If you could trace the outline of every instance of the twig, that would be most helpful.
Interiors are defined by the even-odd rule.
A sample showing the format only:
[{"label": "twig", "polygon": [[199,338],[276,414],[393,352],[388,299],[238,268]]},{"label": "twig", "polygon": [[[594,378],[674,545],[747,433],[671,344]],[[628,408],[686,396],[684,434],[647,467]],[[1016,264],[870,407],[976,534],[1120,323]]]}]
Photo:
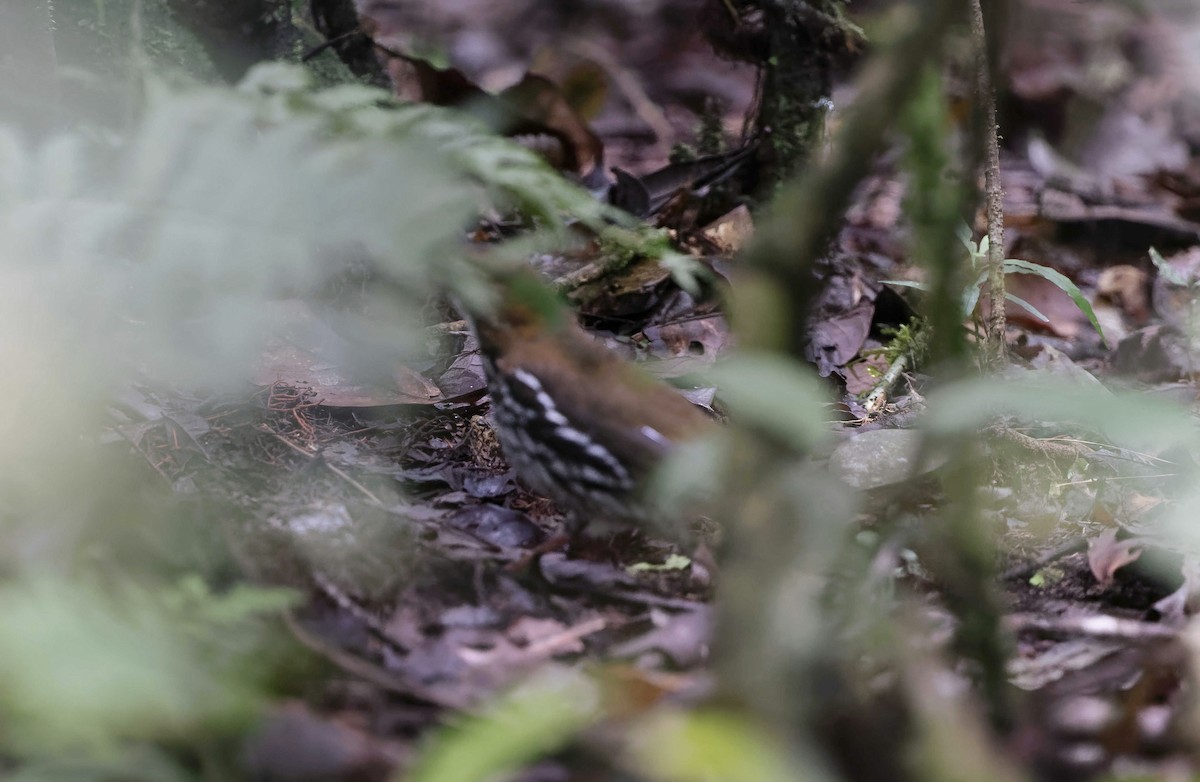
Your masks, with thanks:
[{"label": "twig", "polygon": [[882,407],[884,398],[902,375],[907,367],[909,360],[909,355],[906,351],[894,360],[873,389],[864,400],[863,405],[868,413],[873,413]]},{"label": "twig", "polygon": [[1027,449],[1048,457],[1081,458],[1089,459],[1095,457],[1095,453],[1091,449],[1076,443],[1065,443],[1038,439],[1022,433],[1003,425],[998,424],[990,427],[985,431],[989,433]]},{"label": "twig", "polygon": [[1156,623],[1103,615],[1093,615],[1051,618],[1022,614],[1014,614],[1005,618],[1004,622],[1008,630],[1013,633],[1034,632],[1051,637],[1072,636],[1135,640],[1146,640],[1169,639],[1178,637],[1178,630]]},{"label": "twig", "polygon": [[1014,566],[1001,574],[998,578],[1003,581],[1010,581],[1023,580],[1032,576],[1048,565],[1066,556],[1084,551],[1089,543],[1086,539],[1080,538],[1068,542],[1044,554],[1033,561]]},{"label": "twig", "polygon": [[258,430],[273,437],[309,460],[320,458],[322,463],[326,468],[363,494],[372,504],[382,509],[389,508],[382,500],[361,483],[321,456],[320,452],[314,453],[292,442],[285,437],[273,431],[264,424],[257,427]]},{"label": "twig", "polygon": [[435,336],[458,335],[469,333],[469,326],[465,320],[460,319],[431,325],[426,327],[426,332]]},{"label": "twig", "polygon": [[602,262],[590,262],[577,269],[555,278],[550,284],[552,288],[561,293],[567,293],[605,276],[611,271],[617,270],[628,263],[622,259],[608,259]]},{"label": "twig", "polygon": [[345,672],[364,680],[386,691],[445,708],[462,708],[467,704],[449,701],[443,697],[439,697],[432,691],[405,680],[391,671],[345,651],[325,641],[303,625],[293,612],[287,611],[283,616],[285,624],[294,637],[303,645]]}]

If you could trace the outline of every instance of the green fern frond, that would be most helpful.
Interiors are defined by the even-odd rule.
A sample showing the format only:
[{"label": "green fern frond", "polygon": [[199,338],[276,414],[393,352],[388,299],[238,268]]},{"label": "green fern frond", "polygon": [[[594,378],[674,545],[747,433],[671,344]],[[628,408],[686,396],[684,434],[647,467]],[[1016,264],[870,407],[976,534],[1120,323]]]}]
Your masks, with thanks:
[{"label": "green fern frond", "polygon": [[239,89],[152,87],[136,131],[120,146],[69,135],[32,149],[14,134],[0,133],[0,265],[36,267],[65,323],[80,323],[80,339],[103,353],[119,348],[152,362],[165,359],[201,372],[252,362],[273,324],[267,303],[284,294],[311,295],[359,259],[366,259],[401,296],[379,296],[370,315],[372,334],[402,350],[405,336],[418,337],[416,305],[437,281],[472,284],[457,243],[482,206],[522,209],[545,228],[562,230],[572,218],[599,229],[619,219],[614,211],[562,178],[532,152],[485,132],[476,122],[445,109],[398,105],[383,92],[351,85],[313,90],[303,69],[280,64],[256,68]]},{"label": "green fern frond", "polygon": [[376,137],[412,141],[417,139],[434,144],[458,170],[485,187],[493,201],[516,208],[555,230],[563,228],[568,217],[598,231],[609,223],[629,224],[629,216],[600,202],[556,172],[536,153],[493,133],[473,118],[455,111],[423,104],[401,104],[381,90],[357,85],[344,85],[314,92],[307,72],[294,66],[277,63],[258,67],[248,75],[241,88],[243,92],[265,98],[264,117],[277,121],[294,121],[298,115],[319,116],[330,133],[365,138]]}]

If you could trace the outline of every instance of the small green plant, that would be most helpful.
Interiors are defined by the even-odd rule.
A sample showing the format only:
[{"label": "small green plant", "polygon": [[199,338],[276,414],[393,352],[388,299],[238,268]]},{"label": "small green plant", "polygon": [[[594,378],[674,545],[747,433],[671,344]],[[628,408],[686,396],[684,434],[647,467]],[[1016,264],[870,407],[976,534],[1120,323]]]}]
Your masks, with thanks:
[{"label": "small green plant", "polygon": [[1186,336],[1185,343],[1190,365],[1195,368],[1195,355],[1197,347],[1197,335],[1200,331],[1200,301],[1197,296],[1200,292],[1200,280],[1194,273],[1182,271],[1166,260],[1154,247],[1149,247],[1149,256],[1160,278],[1171,286],[1184,292],[1181,300],[1172,295],[1166,298],[1166,302],[1177,301],[1176,307],[1165,303],[1165,311],[1160,309],[1159,314],[1169,323],[1181,329]]},{"label": "small green plant", "polygon": [[[1022,259],[1006,258],[1003,262],[1004,274],[1032,274],[1043,278],[1067,294],[1086,317],[1101,339],[1105,340],[1103,332],[1091,305],[1075,283],[1059,272],[1046,266]],[[969,228],[963,224],[960,231],[960,238],[967,252],[972,271],[975,275],[963,292],[962,301],[963,317],[974,317],[984,284],[987,278],[986,261],[989,249],[989,238],[985,235],[976,243],[972,238]],[[1021,307],[1043,322],[1050,322],[1048,318],[1030,303],[1010,293],[1006,293],[1005,298]],[[919,282],[903,280],[884,280],[885,284],[927,290],[926,286]]]},{"label": "small green plant", "polygon": [[1149,256],[1158,273],[1170,284],[1182,287],[1200,287],[1200,280],[1192,279],[1178,270],[1167,261],[1154,247],[1149,247]]},{"label": "small green plant", "polygon": [[[930,334],[928,320],[916,317],[897,328],[883,326],[881,330],[888,339],[887,343],[876,349],[862,351],[866,372],[877,381],[874,388],[865,390],[858,397],[870,411],[882,402],[887,392],[909,367],[920,365],[929,356]],[[879,355],[887,364],[886,371],[878,369],[864,360]]]},{"label": "small green plant", "polygon": [[897,360],[902,356],[907,356],[915,363],[919,363],[926,357],[929,348],[928,333],[928,322],[923,318],[918,317],[898,327],[883,326],[880,331],[889,341],[876,350],[864,351],[864,355],[881,355],[889,364]]}]

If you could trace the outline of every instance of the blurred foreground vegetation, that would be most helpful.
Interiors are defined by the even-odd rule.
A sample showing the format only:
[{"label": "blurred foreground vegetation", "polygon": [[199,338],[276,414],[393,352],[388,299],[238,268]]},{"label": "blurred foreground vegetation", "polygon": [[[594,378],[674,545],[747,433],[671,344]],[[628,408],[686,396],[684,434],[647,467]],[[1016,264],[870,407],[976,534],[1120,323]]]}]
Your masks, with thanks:
[{"label": "blurred foreground vegetation", "polygon": [[[193,486],[171,485],[129,452],[133,434],[120,410],[133,384],[195,395],[252,394],[256,361],[282,324],[276,303],[285,296],[317,299],[360,258],[369,258],[377,283],[361,309],[336,315],[358,352],[346,361],[369,365],[420,352],[426,339],[421,307],[434,290],[479,297],[485,274],[460,237],[482,211],[517,215],[523,234],[490,250],[496,263],[563,241],[580,226],[635,251],[645,235],[532,155],[454,111],[395,103],[326,59],[316,74],[298,65],[262,64],[229,87],[200,32],[162,1],[56,2],[0,10],[1,41],[24,43],[0,93],[0,356],[7,383],[0,442],[3,545],[0,600],[0,768],[17,780],[235,779],[245,774],[242,742],[273,702],[306,693],[325,665],[292,638],[279,617],[304,599],[298,590],[248,580],[217,509]],[[543,672],[472,714],[449,717],[410,762],[411,780],[455,782],[501,778],[552,752],[605,757],[634,778],[673,780],[841,779],[826,745],[856,733],[876,766],[913,779],[1020,779],[1025,758],[1004,751],[1029,707],[1007,682],[1008,643],[995,582],[996,540],[983,521],[981,493],[996,466],[977,434],[998,419],[1047,422],[1116,450],[1159,453],[1194,450],[1194,421],[1183,407],[1070,382],[981,379],[962,321],[962,300],[972,281],[957,233],[977,207],[970,149],[954,158],[942,75],[948,51],[965,40],[962,9],[950,2],[902,4],[859,78],[859,100],[847,111],[829,154],[775,193],[729,303],[742,348],[709,374],[735,421],[721,445],[717,515],[725,526],[713,692],[703,706],[643,702],[606,671]],[[833,482],[822,460],[832,451],[827,394],[800,356],[799,335],[812,294],[811,265],[824,250],[854,187],[897,132],[905,138],[913,260],[928,274],[922,313],[934,329],[926,371],[936,379],[918,424],[911,479],[875,492]],[[941,593],[954,642],[931,652],[923,597],[895,586],[872,545],[897,527]],[[1196,496],[1175,496],[1158,533],[1194,551]],[[302,8],[279,3],[280,56],[300,54]],[[912,497],[934,469],[940,504],[931,510]],[[883,528],[856,534],[852,521],[865,507],[877,510]],[[974,690],[938,686],[957,663]]]}]

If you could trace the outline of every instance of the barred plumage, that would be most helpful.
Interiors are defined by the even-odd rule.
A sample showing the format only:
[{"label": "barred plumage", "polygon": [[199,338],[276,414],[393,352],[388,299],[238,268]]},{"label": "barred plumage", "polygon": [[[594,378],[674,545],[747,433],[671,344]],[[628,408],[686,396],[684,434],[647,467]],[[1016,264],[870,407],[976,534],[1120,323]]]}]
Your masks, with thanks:
[{"label": "barred plumage", "polygon": [[580,527],[610,524],[659,527],[661,522],[644,501],[642,490],[645,479],[678,442],[693,438],[712,426],[710,419],[669,386],[651,378],[590,338],[569,318],[557,323],[510,296],[490,315],[471,318],[480,347],[492,399],[493,416],[504,453],[519,476],[532,490],[554,500]]}]

